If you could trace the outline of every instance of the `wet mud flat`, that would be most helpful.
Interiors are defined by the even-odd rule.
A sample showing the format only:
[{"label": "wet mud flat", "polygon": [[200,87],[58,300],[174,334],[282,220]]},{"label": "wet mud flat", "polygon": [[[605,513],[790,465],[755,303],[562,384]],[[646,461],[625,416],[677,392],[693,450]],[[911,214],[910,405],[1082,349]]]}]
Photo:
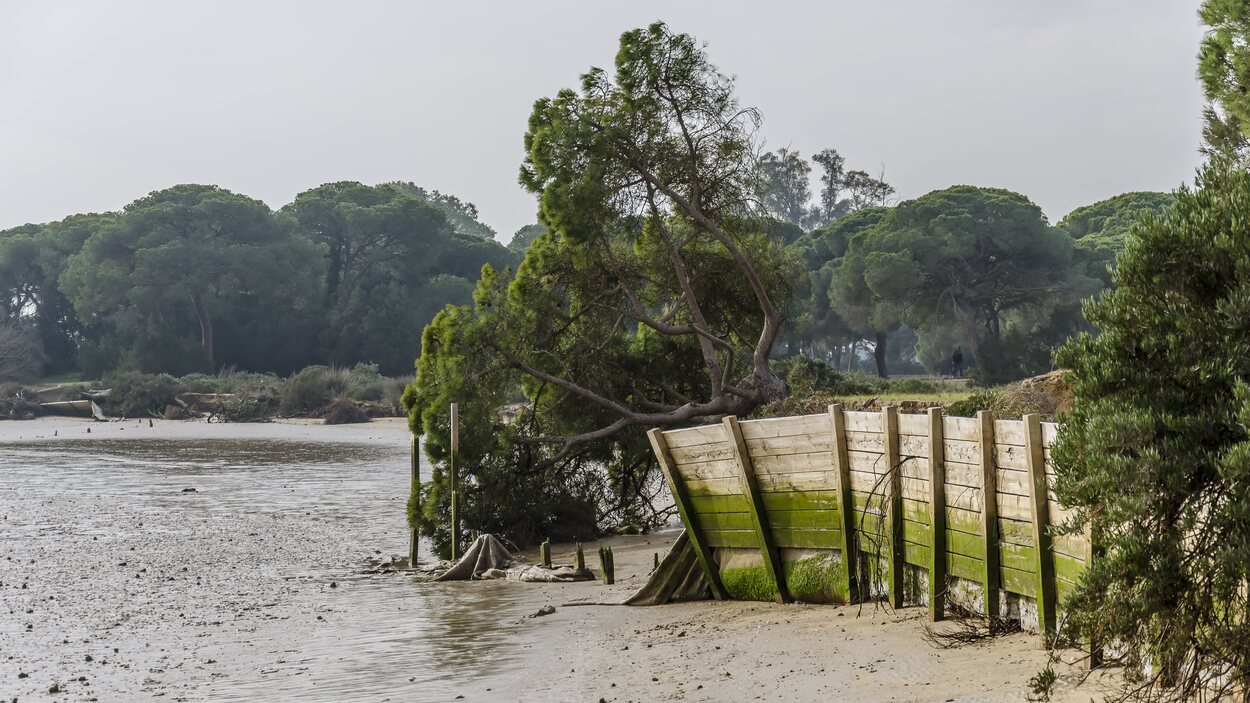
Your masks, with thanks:
[{"label": "wet mud flat", "polygon": [[407,575],[361,575],[368,559],[406,552],[404,509],[409,480],[407,434],[400,425],[360,432],[276,425],[243,429],[181,427],[161,433],[157,428],[96,425],[89,440],[80,424],[52,431],[0,437],[0,700],[450,700],[456,689],[481,672],[507,672],[524,640],[515,587],[505,583],[475,583],[473,588],[416,583]]}]

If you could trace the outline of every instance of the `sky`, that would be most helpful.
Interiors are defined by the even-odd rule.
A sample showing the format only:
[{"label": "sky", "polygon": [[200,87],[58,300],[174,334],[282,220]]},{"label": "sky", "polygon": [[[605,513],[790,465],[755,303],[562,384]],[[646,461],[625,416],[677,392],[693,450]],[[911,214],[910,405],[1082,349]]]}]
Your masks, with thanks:
[{"label": "sky", "polygon": [[766,2],[461,0],[457,2],[156,0],[0,0],[0,228],[56,220],[74,213],[115,210],[152,191],[180,183],[213,183],[281,208],[300,192],[329,181],[409,181],[472,201],[502,241],[537,217],[535,199],[516,184],[532,102],[570,86],[591,66],[611,67],[621,32],[660,20],[705,42],[713,63],[735,79],[740,101],[761,111],[766,148],[788,147],[808,156],[828,146],[840,150],[850,167],[884,174],[903,200],[955,184],[1003,187],[1026,194],[1055,222],[1073,208],[1131,190],[1170,190],[1191,179],[1199,160],[1202,95],[1195,76],[1199,0],[934,0]]}]

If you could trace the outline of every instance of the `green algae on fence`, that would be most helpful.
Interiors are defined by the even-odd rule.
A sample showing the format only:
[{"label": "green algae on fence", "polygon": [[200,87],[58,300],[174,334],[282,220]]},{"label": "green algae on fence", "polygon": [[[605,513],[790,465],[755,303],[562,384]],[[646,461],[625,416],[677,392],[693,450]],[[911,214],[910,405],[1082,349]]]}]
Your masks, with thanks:
[{"label": "green algae on fence", "polygon": [[[975,418],[945,417],[937,410],[924,414],[901,414],[889,407],[878,413],[848,411],[834,404],[825,414],[743,421],[730,419],[717,425],[649,433],[692,543],[700,546],[701,565],[715,592],[722,581],[727,597],[762,600],[790,597],[807,602],[851,601],[875,592],[896,604],[928,605],[932,619],[944,617],[943,592],[975,584],[981,611],[999,618],[998,602],[1008,594],[1038,600],[1039,630],[1052,630],[1056,607],[1079,581],[1089,559],[1084,537],[1054,531],[1069,515],[1053,495],[1054,470],[1049,453],[1057,426],[1030,415],[1022,421],[997,421],[986,412]],[[753,553],[761,561],[744,563],[741,556]]]}]

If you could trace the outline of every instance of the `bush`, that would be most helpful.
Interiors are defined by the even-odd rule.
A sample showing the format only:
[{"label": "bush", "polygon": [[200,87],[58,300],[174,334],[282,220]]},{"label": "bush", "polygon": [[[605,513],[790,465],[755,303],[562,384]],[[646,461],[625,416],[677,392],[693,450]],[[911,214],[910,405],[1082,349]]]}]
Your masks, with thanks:
[{"label": "bush", "polygon": [[325,414],[324,423],[328,425],[364,423],[370,420],[368,413],[349,398],[343,397],[334,402]]},{"label": "bush", "polygon": [[200,373],[194,373],[179,378],[177,382],[179,393],[217,393],[219,386],[219,378]]},{"label": "bush", "polygon": [[1056,491],[1062,503],[1076,510],[1071,530],[1090,529],[1097,552],[1067,606],[1071,635],[1116,643],[1107,659],[1146,679],[1123,691],[1123,698],[1153,700],[1242,699],[1250,673],[1250,479],[1250,238],[1250,172],[1210,165],[1198,177],[1196,191],[1180,190],[1174,208],[1162,216],[1148,216],[1134,227],[1112,277],[1116,286],[1084,310],[1099,335],[1083,334],[1059,352],[1058,363],[1068,370],[1077,405],[1062,425],[1052,453],[1057,471]]},{"label": "bush", "polygon": [[332,385],[341,385],[345,380],[345,374],[333,374],[341,377],[336,379],[332,377],[331,369],[324,366],[310,366],[300,371],[288,379],[282,388],[280,395],[279,413],[286,417],[320,412],[330,404],[339,394],[332,391]]},{"label": "bush", "polygon": [[225,400],[220,409],[214,416],[218,421],[247,423],[268,422],[272,421],[273,413],[272,404],[263,398],[252,395],[237,394]]},{"label": "bush", "polygon": [[176,396],[179,392],[178,383],[173,377],[167,374],[151,375],[134,372],[123,372],[106,379],[104,385],[111,390],[105,404],[110,413],[127,417],[139,417],[160,416],[166,406],[176,404]]}]

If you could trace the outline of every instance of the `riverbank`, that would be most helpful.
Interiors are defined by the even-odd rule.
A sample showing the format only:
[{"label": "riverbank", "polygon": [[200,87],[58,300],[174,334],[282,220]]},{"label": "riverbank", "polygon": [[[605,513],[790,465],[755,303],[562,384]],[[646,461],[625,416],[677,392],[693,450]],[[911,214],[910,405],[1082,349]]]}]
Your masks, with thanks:
[{"label": "riverbank", "polygon": [[[0,423],[4,469],[0,474],[0,611],[0,700],[330,700],[607,701],[1020,701],[1048,658],[1034,635],[1020,634],[941,651],[923,641],[923,611],[849,607],[699,602],[656,607],[566,606],[569,601],[619,601],[645,582],[656,554],[664,555],[677,533],[612,537],[618,584],[420,583],[404,574],[362,575],[369,562],[406,550],[403,504],[407,494],[409,434],[401,418],[329,427],[309,420],[246,425],[157,420],[98,423],[65,418]],[[1073,687],[1080,668],[1060,667],[1061,682],[1053,700],[1071,703],[1099,697],[1092,686]],[[572,561],[571,545],[556,545],[555,561]],[[557,608],[552,615],[529,618],[546,604]],[[592,569],[598,542],[584,545]]]}]

